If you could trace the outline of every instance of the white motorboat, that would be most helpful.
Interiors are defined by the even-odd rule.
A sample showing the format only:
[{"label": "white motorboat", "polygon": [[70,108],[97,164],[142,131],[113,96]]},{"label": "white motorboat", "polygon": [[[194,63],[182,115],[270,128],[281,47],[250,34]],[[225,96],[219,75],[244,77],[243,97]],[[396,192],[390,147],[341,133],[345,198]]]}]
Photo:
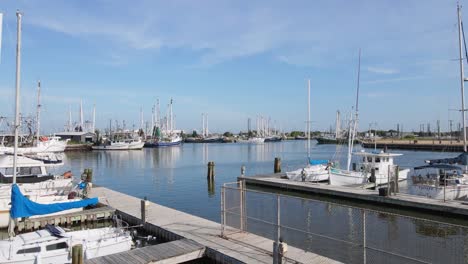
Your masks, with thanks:
[{"label": "white motorboat", "polygon": [[0,263],[28,264],[39,263],[71,263],[71,250],[74,245],[79,244],[83,244],[84,259],[89,259],[130,250],[132,246],[132,239],[129,233],[119,228],[108,227],[104,228],[83,230],[79,231],[65,232],[62,228],[54,226],[47,226],[46,229],[18,235],[9,240],[4,240],[0,241]]},{"label": "white motorboat", "polygon": [[[350,185],[360,185],[372,182],[378,185],[386,184],[388,181],[389,173],[395,173],[394,157],[403,155],[401,154],[380,152],[378,153],[362,151],[354,154],[354,155],[362,157],[362,161],[356,169],[356,171],[331,168],[330,173],[330,184],[339,186]],[[406,180],[410,170],[408,169],[399,169],[398,174],[399,180]],[[375,178],[372,177],[372,171],[375,171]]]},{"label": "white motorboat", "polygon": [[252,137],[248,139],[247,142],[251,144],[263,144],[265,142],[265,138],[263,137]]}]

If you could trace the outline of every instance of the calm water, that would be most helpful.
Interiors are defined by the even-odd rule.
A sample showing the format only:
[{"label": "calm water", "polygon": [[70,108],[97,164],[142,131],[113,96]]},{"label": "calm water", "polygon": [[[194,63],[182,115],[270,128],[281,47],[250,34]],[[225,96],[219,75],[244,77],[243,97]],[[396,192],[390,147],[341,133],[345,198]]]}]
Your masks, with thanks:
[{"label": "calm water", "polygon": [[[235,144],[185,144],[181,146],[166,148],[144,149],[140,151],[80,152],[66,153],[64,170],[71,169],[76,175],[86,168],[94,168],[94,183],[141,198],[146,197],[153,202],[218,222],[220,221],[220,190],[223,183],[234,182],[239,175],[241,166],[245,164],[247,176],[273,172],[273,161],[275,157],[281,157],[283,171],[296,169],[306,165],[306,141],[286,141],[261,145]],[[468,258],[464,253],[468,247],[468,238],[465,228],[446,225],[376,212],[367,214],[367,239],[371,246],[435,263],[464,263]],[[309,201],[293,198],[281,201],[281,222],[287,226],[361,244],[363,223],[361,210],[341,206],[335,204],[343,204],[432,219],[443,222],[452,223],[468,226],[468,220],[448,218],[442,215],[436,216],[405,210],[391,209],[328,198],[282,192],[283,193],[315,199]],[[282,230],[285,241],[294,246],[348,263],[362,263],[362,249],[348,244],[289,230]],[[276,201],[274,196],[267,197],[250,193],[246,197],[247,215],[275,223]],[[396,158],[396,163],[402,167],[410,167],[423,164],[425,159],[453,157],[456,153],[400,151],[391,151],[405,154]],[[324,145],[312,144],[311,155],[314,159],[338,159],[342,165],[346,164],[346,146]],[[367,254],[370,263],[412,263],[398,257],[386,255],[369,249]],[[274,239],[275,231],[274,227],[248,220],[247,230]],[[216,174],[214,188],[209,186],[206,177],[208,161],[214,161]],[[227,199],[237,207],[238,203],[238,192],[234,191]],[[232,216],[228,221],[233,221],[232,225],[236,226],[237,216]],[[265,191],[277,191],[260,188]]]},{"label": "calm water", "polygon": [[[275,157],[281,157],[283,171],[295,169],[305,165],[307,156],[306,141],[283,141],[285,142],[267,143],[260,145],[238,144],[185,144],[181,146],[165,148],[144,149],[140,151],[114,151],[72,152],[66,153],[63,170],[71,169],[76,176],[86,168],[94,168],[94,183],[128,194],[142,198],[146,196],[150,201],[215,221],[220,221],[220,189],[223,183],[234,182],[240,174],[241,165],[246,165],[246,174],[250,175],[273,172],[273,162]],[[408,167],[423,164],[424,159],[450,157],[457,153],[397,151],[405,155],[396,158],[396,163],[404,167]],[[316,159],[329,159],[335,157],[340,158],[342,166],[346,165],[346,146],[324,145],[316,145],[312,143],[311,156]],[[215,161],[215,189],[209,189],[206,177],[208,161]]]}]

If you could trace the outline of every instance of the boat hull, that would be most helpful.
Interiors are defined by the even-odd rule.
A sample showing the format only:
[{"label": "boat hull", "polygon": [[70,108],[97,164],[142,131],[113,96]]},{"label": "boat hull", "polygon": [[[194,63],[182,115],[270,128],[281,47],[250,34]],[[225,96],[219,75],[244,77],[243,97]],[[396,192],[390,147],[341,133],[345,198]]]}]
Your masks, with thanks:
[{"label": "boat hull", "polygon": [[295,181],[302,181],[302,173],[304,169],[305,175],[304,181],[313,182],[317,182],[328,181],[329,177],[329,173],[327,167],[322,165],[316,165],[314,166],[309,166],[304,168],[289,172],[286,172],[288,179]]},{"label": "boat hull", "polygon": [[[361,185],[369,183],[369,179],[371,175],[370,173],[357,172],[353,171],[349,171],[336,169],[332,169],[330,175],[330,184],[337,186],[357,185]],[[388,176],[379,174],[376,177],[376,185],[380,185],[388,183]],[[403,180],[407,179],[410,169],[404,169],[399,171],[399,180]]]}]

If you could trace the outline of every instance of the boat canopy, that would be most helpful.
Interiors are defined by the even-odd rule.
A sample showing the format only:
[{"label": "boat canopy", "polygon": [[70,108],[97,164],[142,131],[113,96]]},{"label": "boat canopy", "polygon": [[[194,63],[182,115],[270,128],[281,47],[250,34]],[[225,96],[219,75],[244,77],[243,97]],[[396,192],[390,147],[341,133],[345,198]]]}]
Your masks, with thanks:
[{"label": "boat canopy", "polygon": [[309,159],[309,163],[310,165],[314,165],[327,164],[328,162],[328,160],[319,160]]},{"label": "boat canopy", "polygon": [[433,164],[453,164],[464,165],[468,165],[468,153],[464,152],[465,153],[461,153],[459,156],[453,158],[439,159],[430,160],[426,160],[426,163]]},{"label": "boat canopy", "polygon": [[458,171],[462,170],[460,167],[452,165],[446,164],[430,164],[432,165],[427,165],[416,167],[415,166],[414,170],[429,169],[433,168],[434,169],[452,170],[456,170]]},{"label": "boat canopy", "polygon": [[96,205],[98,202],[98,198],[92,198],[79,201],[48,204],[40,204],[32,201],[23,195],[20,190],[16,183],[12,185],[11,204],[11,208],[10,213],[12,218],[28,217],[36,215],[40,215],[49,214],[70,209],[75,208],[85,207],[91,205]]}]

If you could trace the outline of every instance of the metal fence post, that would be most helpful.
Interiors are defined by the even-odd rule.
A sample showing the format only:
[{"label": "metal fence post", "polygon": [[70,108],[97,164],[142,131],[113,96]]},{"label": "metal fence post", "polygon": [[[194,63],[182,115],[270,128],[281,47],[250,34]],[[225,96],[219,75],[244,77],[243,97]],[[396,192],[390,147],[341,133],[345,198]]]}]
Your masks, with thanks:
[{"label": "metal fence post", "polygon": [[221,189],[221,237],[225,237],[225,233],[224,235],[225,229],[225,223],[226,219],[225,208],[225,186],[223,185]]},{"label": "metal fence post", "polygon": [[366,214],[365,209],[362,209],[362,222],[363,228],[362,226],[363,240],[363,263],[366,264]]},{"label": "metal fence post", "polygon": [[282,263],[281,256],[281,252],[280,254],[279,248],[281,237],[280,239],[281,234],[280,225],[280,195],[277,194],[277,232],[276,236],[275,241],[273,244],[273,262],[274,264],[278,264]]},{"label": "metal fence post", "polygon": [[240,181],[239,184],[239,188],[240,206],[240,230],[243,231],[244,231],[244,199],[243,195],[244,191],[244,181]]}]

